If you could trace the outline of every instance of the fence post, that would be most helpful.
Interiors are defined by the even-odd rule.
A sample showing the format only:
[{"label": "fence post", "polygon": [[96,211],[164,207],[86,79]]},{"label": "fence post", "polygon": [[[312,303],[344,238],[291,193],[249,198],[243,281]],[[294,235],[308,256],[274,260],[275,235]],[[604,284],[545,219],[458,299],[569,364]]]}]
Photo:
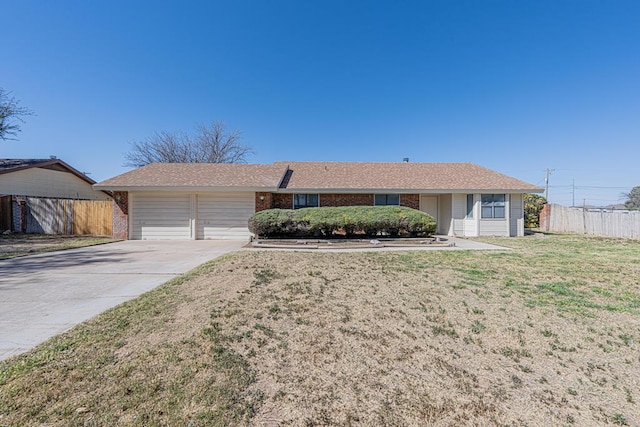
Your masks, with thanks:
[{"label": "fence post", "polygon": [[27,229],[27,205],[26,201],[23,200],[19,202],[20,212],[20,232],[22,233],[26,233]]}]

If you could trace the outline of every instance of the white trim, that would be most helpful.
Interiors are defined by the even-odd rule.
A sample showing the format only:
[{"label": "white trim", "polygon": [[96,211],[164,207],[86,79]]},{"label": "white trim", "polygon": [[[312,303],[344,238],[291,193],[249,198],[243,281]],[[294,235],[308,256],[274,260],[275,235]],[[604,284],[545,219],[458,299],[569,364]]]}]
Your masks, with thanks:
[{"label": "white trim", "polygon": [[197,231],[198,211],[197,207],[198,203],[198,195],[194,193],[190,195],[190,240],[197,240]]},{"label": "white trim", "polygon": [[94,185],[93,188],[103,191],[142,191],[146,192],[150,191],[203,192],[264,192],[284,194],[363,194],[482,194],[510,194],[543,193],[545,190],[517,189],[486,188],[484,189],[404,189],[397,188],[375,189],[361,189],[339,188],[324,189],[316,188],[285,189],[270,187],[162,187],[132,186],[129,187],[117,186],[106,186]]},{"label": "white trim", "polygon": [[197,186],[193,187],[191,186],[169,187],[158,187],[136,186],[124,187],[120,186],[116,187],[108,186],[93,186],[99,190],[120,191],[153,192],[157,191],[166,192],[202,192],[200,193],[209,192],[269,192],[274,193],[279,192],[277,188],[269,187],[234,187],[230,186],[220,187],[201,187]]},{"label": "white trim", "polygon": [[133,231],[132,210],[133,204],[133,194],[128,192],[127,197],[127,225],[128,231],[127,236],[127,240],[131,240],[132,239]]},{"label": "white trim", "polygon": [[316,194],[471,194],[481,193],[488,194],[510,194],[533,193],[543,193],[544,190],[539,191],[535,190],[519,189],[491,189],[487,188],[483,189],[400,189],[393,188],[379,189],[360,189],[338,188],[329,189],[309,188],[301,188],[297,189],[284,189],[270,190],[270,192],[284,194],[294,194],[298,193],[305,194],[311,193]]},{"label": "white trim", "polygon": [[510,220],[511,200],[511,194],[505,194],[505,210],[506,230],[506,236],[510,236],[511,235],[510,230],[510,224],[511,224]]}]

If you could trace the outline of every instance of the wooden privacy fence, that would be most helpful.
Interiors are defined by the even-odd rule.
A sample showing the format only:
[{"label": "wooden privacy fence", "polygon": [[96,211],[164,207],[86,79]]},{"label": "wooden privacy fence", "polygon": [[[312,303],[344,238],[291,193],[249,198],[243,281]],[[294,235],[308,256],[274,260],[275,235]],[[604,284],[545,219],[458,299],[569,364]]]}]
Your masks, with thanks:
[{"label": "wooden privacy fence", "polygon": [[74,200],[73,203],[73,211],[72,222],[74,235],[91,235],[112,236],[113,212],[113,203],[110,201]]},{"label": "wooden privacy fence", "polygon": [[12,230],[17,232],[51,234],[82,235],[97,235],[108,236],[112,235],[112,221],[113,209],[111,201],[77,200],[28,197],[14,197],[12,205]]},{"label": "wooden privacy fence", "polygon": [[540,216],[540,228],[545,231],[564,233],[575,233],[627,238],[640,238],[640,211],[621,211],[591,210],[580,208],[570,208],[555,204],[545,205]]},{"label": "wooden privacy fence", "polygon": [[0,232],[11,229],[12,220],[11,203],[11,196],[0,196]]}]

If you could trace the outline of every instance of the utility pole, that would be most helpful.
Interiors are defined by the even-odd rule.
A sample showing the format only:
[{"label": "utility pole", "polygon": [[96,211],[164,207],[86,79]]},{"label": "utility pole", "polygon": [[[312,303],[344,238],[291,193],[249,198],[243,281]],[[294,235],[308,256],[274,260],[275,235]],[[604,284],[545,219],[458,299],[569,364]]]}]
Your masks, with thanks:
[{"label": "utility pole", "polygon": [[549,179],[551,172],[555,171],[555,169],[551,169],[547,168],[546,170],[545,183],[546,184],[545,197],[548,203],[549,199],[548,197],[549,189]]},{"label": "utility pole", "polygon": [[573,179],[572,182],[572,207],[575,207],[575,179]]}]

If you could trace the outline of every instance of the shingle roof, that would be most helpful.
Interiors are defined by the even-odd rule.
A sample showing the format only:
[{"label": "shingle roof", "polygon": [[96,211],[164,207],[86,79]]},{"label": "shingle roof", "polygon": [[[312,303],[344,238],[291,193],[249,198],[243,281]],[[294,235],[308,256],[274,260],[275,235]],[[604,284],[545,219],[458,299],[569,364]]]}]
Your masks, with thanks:
[{"label": "shingle roof", "polygon": [[278,162],[277,165],[287,165],[291,171],[286,180],[286,190],[302,191],[307,190],[417,190],[496,190],[534,192],[543,191],[539,187],[480,166],[470,163],[408,163],[403,162],[387,163],[327,162]]},{"label": "shingle roof", "polygon": [[196,163],[153,163],[98,183],[94,187],[98,189],[123,189],[148,189],[152,190],[167,189],[229,189],[276,190],[286,171],[286,165],[264,164],[218,164]]},{"label": "shingle roof", "polygon": [[50,158],[48,159],[0,159],[0,174],[15,172],[31,168],[39,168],[48,169],[72,173],[74,175],[90,184],[94,184],[95,181],[83,173],[70,166],[70,165],[59,159],[55,158]]},{"label": "shingle roof", "polygon": [[471,163],[413,163],[303,162],[277,162],[273,164],[244,164],[158,163],[150,164],[96,184],[95,189],[112,190],[168,190],[183,189],[232,190],[237,189],[292,192],[311,191],[330,192],[361,191],[380,192],[390,190],[402,192],[437,191],[465,191],[469,190],[488,191],[541,192],[541,188]]},{"label": "shingle roof", "polygon": [[0,159],[0,170],[2,172],[15,169],[22,168],[34,167],[45,163],[50,162],[51,159]]}]

